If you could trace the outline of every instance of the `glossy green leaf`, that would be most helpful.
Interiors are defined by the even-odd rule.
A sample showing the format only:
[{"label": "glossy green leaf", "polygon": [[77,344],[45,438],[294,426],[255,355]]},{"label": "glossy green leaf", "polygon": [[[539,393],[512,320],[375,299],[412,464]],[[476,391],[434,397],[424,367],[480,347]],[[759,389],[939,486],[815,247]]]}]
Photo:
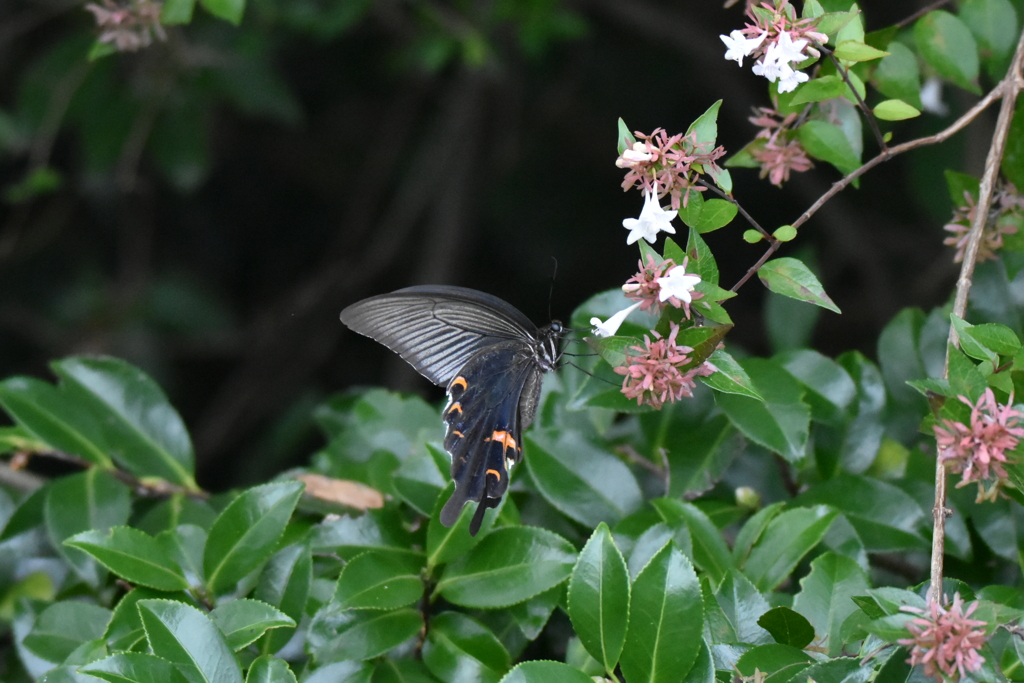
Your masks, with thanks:
[{"label": "glossy green leaf", "polygon": [[50,484],[44,507],[44,512],[48,537],[58,551],[77,573],[92,586],[99,586],[102,575],[94,560],[81,550],[63,545],[64,540],[78,533],[90,530],[102,531],[127,523],[130,511],[130,497],[126,487],[110,475],[96,468],[65,477]]},{"label": "glossy green leaf", "polygon": [[847,557],[828,552],[811,561],[811,572],[800,581],[801,590],[794,599],[793,607],[810,621],[831,656],[839,656],[844,646],[840,631],[844,621],[858,609],[852,598],[865,593],[869,588],[868,577],[855,561]]},{"label": "glossy green leaf", "polygon": [[741,365],[750,377],[764,401],[760,401],[744,396],[716,393],[715,400],[732,422],[747,438],[781,455],[790,462],[795,462],[803,458],[809,432],[810,409],[802,400],[802,389],[792,376],[775,363],[762,359],[750,358],[743,361]]},{"label": "glossy green leaf", "polygon": [[979,70],[978,49],[977,44],[968,27],[956,16],[943,10],[934,10],[915,22],[913,32],[915,41],[920,55],[941,75],[965,89],[975,93],[981,93],[976,82]]},{"label": "glossy green leaf", "polygon": [[720,479],[743,447],[742,436],[724,415],[719,414],[700,424],[695,424],[678,411],[662,411],[650,414],[652,420],[657,419],[650,433],[651,453],[655,453],[657,449],[664,449],[669,465],[669,496],[689,499]]},{"label": "glossy green leaf", "polygon": [[328,552],[335,553],[343,559],[349,559],[369,549],[393,549],[404,552],[411,546],[412,540],[410,535],[395,516],[395,511],[386,507],[380,510],[371,510],[361,515],[355,516],[346,515],[319,523],[313,530],[310,541],[312,552]]},{"label": "glossy green leaf", "polygon": [[143,587],[138,587],[131,590],[121,598],[115,607],[104,636],[104,640],[108,643],[111,650],[119,650],[140,649],[135,646],[145,637],[141,617],[137,608],[137,603],[142,600],[159,599],[175,599],[183,601],[191,601],[185,592],[172,594]]},{"label": "glossy green leaf", "polygon": [[831,164],[844,174],[849,173],[860,166],[860,159],[842,129],[831,123],[812,119],[797,129],[800,143],[811,156]]},{"label": "glossy green leaf", "polygon": [[430,443],[418,448],[393,472],[393,484],[396,491],[404,501],[425,516],[429,516],[447,483],[446,477],[437,466],[434,457],[430,451],[437,447]]},{"label": "glossy green leaf", "polygon": [[717,138],[717,116],[723,100],[718,100],[713,104],[699,117],[689,126],[686,134],[689,135],[693,134],[693,141],[702,148],[704,152],[710,152]]},{"label": "glossy green leaf", "polygon": [[738,566],[742,565],[754,544],[758,541],[771,521],[783,509],[784,503],[778,502],[766,506],[759,510],[744,523],[733,542],[733,555],[734,561]]},{"label": "glossy green leaf", "polygon": [[[312,557],[308,545],[301,543],[287,546],[278,551],[268,562],[261,573],[252,597],[276,607],[298,623],[304,615],[312,580]],[[280,650],[295,631],[287,627],[273,630],[267,634],[261,648],[263,652],[276,652]]]},{"label": "glossy green leaf", "polygon": [[700,378],[702,382],[717,391],[745,396],[759,400],[764,400],[757,392],[750,378],[740,364],[728,353],[722,349],[716,349],[707,360],[716,367],[716,372],[709,376]]},{"label": "glossy green leaf", "polygon": [[296,622],[278,609],[260,601],[248,599],[238,599],[219,605],[210,613],[210,617],[224,635],[229,646],[235,651],[241,650],[259,638],[269,629],[296,626]]},{"label": "glossy green leaf", "polygon": [[[718,267],[713,254],[705,241],[696,230],[690,230],[688,236],[685,252],[681,254],[673,254],[672,259],[681,265],[683,256],[687,257],[687,272],[699,275],[702,279],[702,283],[718,285],[720,275]],[[680,249],[671,238],[666,238],[666,256],[670,252],[670,246],[674,247],[673,251]]]},{"label": "glossy green leaf", "polygon": [[253,661],[249,668],[246,678],[246,683],[298,683],[287,661],[270,655],[264,655]]},{"label": "glossy green leaf", "polygon": [[157,540],[141,531],[128,526],[116,526],[107,531],[92,530],[80,533],[65,540],[65,544],[79,549],[87,553],[120,577],[131,583],[166,591],[186,590],[189,586],[180,567],[175,563]]},{"label": "glossy green leaf", "polygon": [[1018,17],[1012,2],[1008,0],[964,0],[959,6],[958,16],[969,29],[976,40],[983,55],[1000,59],[1012,51],[1016,43],[1018,35]]},{"label": "glossy green leaf", "polygon": [[170,662],[164,659],[150,654],[135,652],[122,652],[88,664],[78,671],[112,683],[143,683],[153,681],[159,681],[169,683],[189,683],[187,678]]},{"label": "glossy green leaf", "polygon": [[631,148],[636,141],[630,129],[621,117],[617,120],[617,153],[620,155],[627,149]]},{"label": "glossy green leaf", "polygon": [[215,16],[236,25],[240,24],[245,7],[245,0],[199,0],[200,4],[209,12]]},{"label": "glossy green leaf", "polygon": [[893,41],[885,48],[890,54],[881,60],[872,74],[872,81],[881,93],[890,98],[901,100],[908,103],[916,108],[920,108],[920,93],[921,87],[919,66],[915,55],[909,48],[898,41]]},{"label": "glossy green leaf", "polygon": [[808,390],[804,399],[811,407],[814,418],[819,421],[832,423],[841,421],[847,408],[855,398],[857,389],[853,380],[842,366],[818,352],[808,349],[803,349],[782,353],[776,360]]},{"label": "glossy green leaf", "polygon": [[527,450],[524,460],[533,481],[542,495],[557,509],[573,519],[591,528],[602,522],[614,524],[627,515],[639,509],[643,501],[639,485],[629,468],[618,458],[587,440],[581,433],[571,430],[532,431],[526,438]]},{"label": "glossy green leaf", "polygon": [[561,662],[549,661],[531,661],[520,664],[501,679],[500,683],[593,683],[593,679],[581,671]]},{"label": "glossy green leaf", "polygon": [[684,523],[689,530],[692,541],[692,555],[694,564],[708,575],[717,585],[733,565],[729,549],[719,531],[707,516],[693,504],[671,498],[660,498],[651,502],[670,528],[675,528]]},{"label": "glossy green leaf", "polygon": [[116,460],[139,477],[160,477],[188,489],[198,489],[194,477],[194,454],[190,438],[183,421],[160,387],[142,371],[122,360],[106,357],[70,357],[53,363],[51,367],[62,380],[61,389],[67,392],[70,398],[81,403],[100,419],[104,427],[104,440]]},{"label": "glossy green leaf", "polygon": [[741,675],[752,676],[758,671],[767,674],[773,674],[793,668],[791,673],[795,673],[814,661],[809,655],[798,648],[785,644],[770,643],[757,646],[744,653],[737,662],[736,666]]},{"label": "glossy green leaf", "polygon": [[423,661],[434,676],[446,683],[496,683],[509,668],[510,660],[508,653],[494,635],[478,622],[463,614],[454,612],[445,612],[433,618],[423,648]]},{"label": "glossy green leaf", "polygon": [[846,82],[839,75],[827,75],[810,80],[800,85],[795,92],[791,101],[793,105],[824,101],[842,96],[848,89]]},{"label": "glossy green leaf", "polygon": [[629,576],[623,556],[614,543],[607,525],[602,522],[597,527],[580,554],[570,580],[568,591],[568,611],[577,635],[588,652],[605,667],[605,671],[613,671],[619,659],[625,639],[628,622],[623,616],[629,614],[630,590]]},{"label": "glossy green leaf", "polygon": [[549,589],[568,579],[576,562],[577,554],[570,543],[554,533],[535,527],[503,527],[493,531],[461,559],[447,566],[436,586],[436,591],[452,603],[468,607],[488,608],[503,607],[518,603]]},{"label": "glossy green leaf", "polygon": [[437,499],[427,529],[427,566],[429,570],[463,556],[489,533],[507,501],[507,496],[500,501],[497,507],[486,511],[477,536],[469,535],[469,527],[477,508],[472,505],[465,506],[455,524],[450,527],[444,526],[440,520],[440,513],[443,507],[454,491],[454,482],[449,482]]},{"label": "glossy green leaf", "polygon": [[111,611],[91,603],[74,600],[67,600],[52,604],[40,613],[31,632],[23,638],[23,645],[36,655],[52,663],[62,663],[73,651],[84,643],[102,636],[111,616]]},{"label": "glossy green leaf", "polygon": [[155,539],[161,548],[184,573],[185,580],[191,585],[199,585],[203,583],[202,559],[207,537],[206,531],[200,527],[189,524],[182,524],[173,529],[160,533]]},{"label": "glossy green leaf", "polygon": [[173,663],[191,681],[215,681],[219,683],[242,683],[242,673],[231,649],[222,633],[207,616],[197,609],[181,603],[167,600],[140,600],[138,606],[152,653]]},{"label": "glossy green leaf", "polygon": [[771,635],[758,624],[759,618],[770,609],[769,603],[749,580],[739,570],[733,569],[724,578],[715,595],[718,606],[730,625],[738,642],[753,644],[768,643],[772,641]]},{"label": "glossy green leaf", "polygon": [[766,262],[758,271],[758,277],[769,290],[788,297],[816,305],[836,313],[842,312],[835,305],[825,292],[819,281],[805,264],[797,259],[786,257],[782,257]]},{"label": "glossy green leaf", "polygon": [[420,575],[424,566],[424,558],[411,554],[404,556],[384,551],[369,551],[355,557],[346,564],[339,579],[333,599],[343,607],[354,609],[366,608],[373,609],[394,609],[412,604],[423,596],[424,584]]},{"label": "glossy green leaf", "polygon": [[745,573],[759,590],[771,590],[787,578],[800,560],[822,540],[838,513],[822,506],[811,508],[792,509],[779,514],[770,522],[759,540],[752,549],[744,565]]},{"label": "glossy green leaf", "polygon": [[815,639],[815,629],[803,615],[785,606],[772,608],[758,619],[758,625],[768,631],[777,643],[802,649]]},{"label": "glossy green leaf", "polygon": [[324,626],[330,627],[323,634],[331,637],[321,642],[314,640],[313,633],[316,627],[315,623],[310,626],[310,645],[316,661],[320,664],[346,660],[366,660],[379,656],[416,636],[423,628],[423,616],[415,609],[402,609],[390,611],[363,611],[355,612],[341,609],[335,604],[330,605],[326,613],[330,618],[339,617]]},{"label": "glossy green leaf", "polygon": [[837,58],[845,62],[861,62],[879,59],[888,56],[889,53],[875,48],[860,41],[854,40],[844,40],[836,45],[834,53]]},{"label": "glossy green leaf", "polygon": [[920,116],[921,111],[913,106],[899,99],[889,99],[879,103],[871,110],[878,119],[889,121],[897,121],[904,120]]},{"label": "glossy green leaf", "polygon": [[166,26],[187,24],[191,22],[195,4],[195,0],[166,0],[161,9],[160,21]]},{"label": "glossy green leaf", "polygon": [[439,683],[438,679],[431,675],[424,663],[420,660],[389,658],[381,658],[376,663],[373,678],[373,683]]},{"label": "glossy green leaf", "polygon": [[105,469],[111,469],[113,465],[96,418],[60,389],[40,380],[28,377],[13,377],[0,382],[0,404],[27,434],[49,445],[55,450],[80,457]]},{"label": "glossy green leaf", "polygon": [[303,683],[370,683],[374,670],[372,664],[360,661],[335,662],[316,668],[311,675],[303,678]]},{"label": "glossy green leaf", "polygon": [[694,569],[684,554],[671,543],[654,556],[637,577],[633,586],[629,614],[629,627],[620,663],[625,678],[632,683],[640,682],[679,681],[693,666],[702,647],[703,611],[700,588]]},{"label": "glossy green leaf", "polygon": [[736,204],[723,199],[714,198],[705,201],[698,220],[694,228],[700,233],[706,233],[728,225],[734,219],[738,212]]},{"label": "glossy green leaf", "polygon": [[215,592],[227,591],[242,578],[270,558],[302,493],[303,485],[295,480],[254,487],[244,492],[232,501],[219,516],[210,530],[204,555],[204,568],[209,588]]}]

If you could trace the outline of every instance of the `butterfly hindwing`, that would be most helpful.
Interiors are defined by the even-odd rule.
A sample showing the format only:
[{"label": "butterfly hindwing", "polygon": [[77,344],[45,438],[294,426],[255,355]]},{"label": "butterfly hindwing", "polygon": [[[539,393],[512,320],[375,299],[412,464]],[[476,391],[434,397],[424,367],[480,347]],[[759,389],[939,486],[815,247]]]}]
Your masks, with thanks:
[{"label": "butterfly hindwing", "polygon": [[[525,399],[524,388],[539,393],[540,382],[530,380],[531,376],[540,374],[528,350],[522,344],[512,341],[497,344],[480,351],[466,363],[448,385],[449,399],[444,411],[444,418],[447,428],[444,446],[452,458],[451,475],[457,485],[455,491],[442,510],[441,521],[448,527],[457,520],[464,504],[469,501],[478,501],[477,510],[470,527],[471,534],[475,534],[479,527],[485,510],[498,504],[509,484],[509,469],[521,459],[522,448],[520,404]],[[536,396],[530,396],[531,402],[536,403]]]}]

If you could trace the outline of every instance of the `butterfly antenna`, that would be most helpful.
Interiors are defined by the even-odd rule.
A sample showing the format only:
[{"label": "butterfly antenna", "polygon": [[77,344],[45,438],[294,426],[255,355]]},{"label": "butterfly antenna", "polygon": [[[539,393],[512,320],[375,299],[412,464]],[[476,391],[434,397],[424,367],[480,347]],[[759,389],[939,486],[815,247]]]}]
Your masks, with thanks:
[{"label": "butterfly antenna", "polygon": [[606,383],[610,385],[617,386],[621,385],[617,382],[613,382],[605,378],[599,376],[579,366],[574,363],[566,361],[565,364],[566,365],[573,367],[587,375],[593,378]]}]

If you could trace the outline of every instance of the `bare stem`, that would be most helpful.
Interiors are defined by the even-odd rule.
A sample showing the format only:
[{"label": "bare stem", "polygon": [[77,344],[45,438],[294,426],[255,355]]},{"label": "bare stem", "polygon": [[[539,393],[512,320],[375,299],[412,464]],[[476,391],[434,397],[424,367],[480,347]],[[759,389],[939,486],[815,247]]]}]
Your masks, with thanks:
[{"label": "bare stem", "polygon": [[[977,204],[957,283],[953,313],[960,317],[964,316],[980,243],[990,210],[994,188],[1010,127],[1018,94],[1024,86],[1022,71],[1024,64],[1024,33],[1022,33],[1012,62],[1006,76],[992,92],[999,91],[1003,98],[980,186]],[[951,513],[946,507],[947,473],[944,465],[937,457],[935,481],[935,501],[933,511],[933,531],[929,596],[929,601],[941,605],[942,593],[945,519]],[[948,339],[946,361],[943,376],[948,378],[949,354],[959,341],[955,328],[951,326]]]}]

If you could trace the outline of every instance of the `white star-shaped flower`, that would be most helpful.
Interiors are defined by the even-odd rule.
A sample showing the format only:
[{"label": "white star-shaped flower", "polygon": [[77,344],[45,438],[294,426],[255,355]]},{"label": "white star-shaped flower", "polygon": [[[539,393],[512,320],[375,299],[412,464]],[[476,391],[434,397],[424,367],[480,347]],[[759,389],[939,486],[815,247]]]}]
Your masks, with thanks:
[{"label": "white star-shaped flower", "polygon": [[627,244],[632,244],[643,238],[653,245],[659,232],[664,231],[671,234],[675,234],[675,230],[670,223],[678,215],[676,210],[666,210],[661,207],[657,197],[657,190],[656,185],[645,197],[645,202],[639,218],[628,218],[623,220],[623,227],[631,231],[627,238]]},{"label": "white star-shaped flower", "polygon": [[787,63],[800,62],[807,59],[807,55],[803,54],[803,48],[807,46],[810,41],[802,39],[794,41],[788,32],[782,32],[779,36],[777,44],[779,53],[779,61]]},{"label": "white star-shaped flower", "polygon": [[600,337],[607,337],[614,336],[626,317],[640,306],[640,301],[616,313],[603,322],[598,317],[592,317],[590,323],[593,327],[593,332]]},{"label": "white star-shaped flower", "polygon": [[667,272],[665,276],[658,278],[659,291],[658,299],[663,302],[673,297],[688,303],[692,301],[691,293],[697,284],[701,282],[701,277],[697,275],[687,274],[683,266],[675,266]]},{"label": "white star-shaped flower", "polygon": [[780,69],[779,76],[778,89],[779,93],[786,93],[795,90],[798,85],[809,80],[809,76],[805,73],[791,68],[789,64],[783,63]]},{"label": "white star-shaped flower", "polygon": [[761,61],[755,63],[752,68],[753,73],[764,77],[773,83],[779,77],[782,65],[779,60],[780,53],[777,44],[773,43],[768,48]]},{"label": "white star-shaped flower", "polygon": [[761,44],[767,35],[767,32],[763,31],[760,35],[754,38],[746,38],[741,30],[733,30],[729,36],[720,35],[720,39],[725,43],[727,50],[725,57],[726,61],[735,60],[742,67],[743,57],[748,56]]}]

